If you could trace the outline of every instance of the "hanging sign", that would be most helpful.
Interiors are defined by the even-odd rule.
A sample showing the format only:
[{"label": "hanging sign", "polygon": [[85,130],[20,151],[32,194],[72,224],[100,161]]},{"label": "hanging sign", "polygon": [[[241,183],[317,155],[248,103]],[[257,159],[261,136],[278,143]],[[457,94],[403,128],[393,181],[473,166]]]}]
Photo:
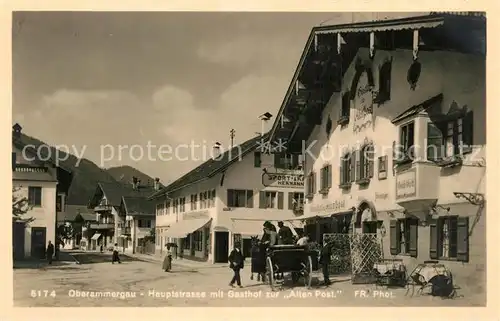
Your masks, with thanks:
[{"label": "hanging sign", "polygon": [[271,187],[294,188],[304,188],[304,175],[300,174],[296,174],[274,173],[264,173],[262,176],[262,184],[266,187]]}]

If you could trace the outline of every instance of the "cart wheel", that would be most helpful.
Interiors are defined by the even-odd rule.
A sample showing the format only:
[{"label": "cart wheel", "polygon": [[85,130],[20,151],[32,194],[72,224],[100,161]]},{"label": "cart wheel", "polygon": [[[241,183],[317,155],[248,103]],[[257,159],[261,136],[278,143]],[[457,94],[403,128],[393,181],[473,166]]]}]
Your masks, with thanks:
[{"label": "cart wheel", "polygon": [[309,288],[311,287],[312,279],[312,260],[311,256],[308,256],[307,258],[306,265],[304,268],[303,272],[304,282],[305,287]]},{"label": "cart wheel", "polygon": [[272,261],[270,257],[267,257],[266,260],[266,276],[267,280],[269,283],[271,290],[275,291],[275,278],[273,266]]}]

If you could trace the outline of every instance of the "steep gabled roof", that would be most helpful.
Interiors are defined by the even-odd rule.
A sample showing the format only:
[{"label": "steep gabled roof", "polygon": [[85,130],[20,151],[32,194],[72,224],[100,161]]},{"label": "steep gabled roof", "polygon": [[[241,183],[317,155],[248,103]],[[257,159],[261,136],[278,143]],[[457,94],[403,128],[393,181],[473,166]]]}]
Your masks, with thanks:
[{"label": "steep gabled roof", "polygon": [[155,203],[149,200],[145,197],[124,196],[122,199],[122,204],[125,210],[126,215],[142,215],[155,216],[156,212]]},{"label": "steep gabled roof", "polygon": [[234,163],[242,159],[246,155],[259,147],[262,142],[267,140],[268,134],[252,138],[237,146],[232,149],[225,152],[215,159],[209,159],[197,167],[164,188],[152,195],[149,199],[155,199],[167,193],[172,192],[212,177],[226,169]]},{"label": "steep gabled roof", "polygon": [[108,182],[99,182],[98,186],[107,198],[109,205],[116,206],[120,206],[122,199],[122,197],[126,196],[133,197],[141,197],[146,198],[154,193],[154,188],[151,186],[141,186],[137,189],[133,189],[132,186],[122,184],[118,183]]},{"label": "steep gabled roof", "polygon": [[78,216],[81,216],[84,221],[95,221],[96,217],[94,213],[90,212],[86,205],[66,205],[65,211],[57,214],[57,221],[60,222],[74,222]]},{"label": "steep gabled roof", "polygon": [[[281,121],[287,110],[293,109],[296,104],[294,93],[301,76],[311,65],[310,57],[316,55],[315,47],[320,46],[322,42],[330,44],[335,34],[339,34],[347,42],[341,44],[342,52],[339,56],[342,64],[347,64],[357,52],[360,47],[369,47],[368,42],[364,37],[366,33],[375,32],[432,29],[440,27],[444,29],[434,35],[428,35],[438,38],[440,43],[459,52],[486,55],[486,18],[484,12],[458,12],[436,13],[431,12],[423,15],[394,19],[388,19],[332,25],[325,25],[312,28],[297,66],[270,133],[270,139],[275,140],[281,130],[287,136],[286,140],[290,142],[294,139],[301,126],[306,129],[300,140],[307,139],[315,125],[304,122],[300,122],[297,118],[287,124],[292,128],[283,128]],[[338,76],[343,77],[344,68]],[[303,113],[309,108],[307,103]],[[330,83],[336,80],[328,78]],[[319,61],[312,61],[316,64]],[[322,40],[318,36],[323,36]]]}]

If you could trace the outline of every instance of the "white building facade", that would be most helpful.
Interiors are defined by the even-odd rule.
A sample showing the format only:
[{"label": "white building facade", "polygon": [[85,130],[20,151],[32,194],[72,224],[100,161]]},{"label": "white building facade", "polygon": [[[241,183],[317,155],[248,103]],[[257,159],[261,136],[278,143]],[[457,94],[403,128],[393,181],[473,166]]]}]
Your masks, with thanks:
[{"label": "white building facade", "polygon": [[[166,243],[175,242],[179,245],[177,255],[196,260],[205,260],[213,263],[226,262],[235,240],[241,241],[244,254],[249,255],[251,236],[261,236],[263,229],[263,223],[268,220],[276,224],[278,220],[299,218],[302,213],[303,195],[303,176],[298,157],[283,155],[276,156],[257,151],[259,138],[254,138],[233,149],[230,158],[227,151],[220,160],[209,160],[153,196],[157,206],[156,224],[157,250],[161,254]],[[300,221],[289,224],[300,229]]]},{"label": "white building facade", "polygon": [[[338,229],[338,224],[317,234],[319,242],[323,233],[347,233],[353,229],[361,233],[377,233],[383,244],[383,257],[403,259],[409,271],[426,260],[439,260],[450,268],[460,286],[480,288],[485,286],[486,248],[485,229],[486,132],[485,55],[485,18],[474,16],[431,15],[407,19],[314,28],[304,52],[320,52],[323,44],[332,50],[325,56],[338,57],[341,68],[331,70],[332,77],[338,81],[338,86],[329,93],[324,105],[307,124],[298,124],[306,134],[294,137],[277,122],[273,128],[272,139],[287,137],[292,145],[305,140],[308,148],[305,154],[306,193],[305,218],[320,216],[327,220],[347,216],[345,229]],[[306,60],[297,70],[296,78],[307,91],[307,70],[311,71],[314,65]],[[444,31],[462,27],[462,42],[450,42]],[[295,110],[285,105],[293,105],[294,96],[290,96],[290,102],[286,102],[279,115],[294,118]]]}]

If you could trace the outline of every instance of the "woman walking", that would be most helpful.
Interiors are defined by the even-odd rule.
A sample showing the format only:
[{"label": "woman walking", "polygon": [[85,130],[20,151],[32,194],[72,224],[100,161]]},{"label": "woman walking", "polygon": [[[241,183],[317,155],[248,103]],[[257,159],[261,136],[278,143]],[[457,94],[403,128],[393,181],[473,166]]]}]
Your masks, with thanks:
[{"label": "woman walking", "polygon": [[170,244],[166,244],[166,253],[165,257],[163,261],[162,268],[165,272],[170,272],[170,271],[172,267],[172,253]]}]

